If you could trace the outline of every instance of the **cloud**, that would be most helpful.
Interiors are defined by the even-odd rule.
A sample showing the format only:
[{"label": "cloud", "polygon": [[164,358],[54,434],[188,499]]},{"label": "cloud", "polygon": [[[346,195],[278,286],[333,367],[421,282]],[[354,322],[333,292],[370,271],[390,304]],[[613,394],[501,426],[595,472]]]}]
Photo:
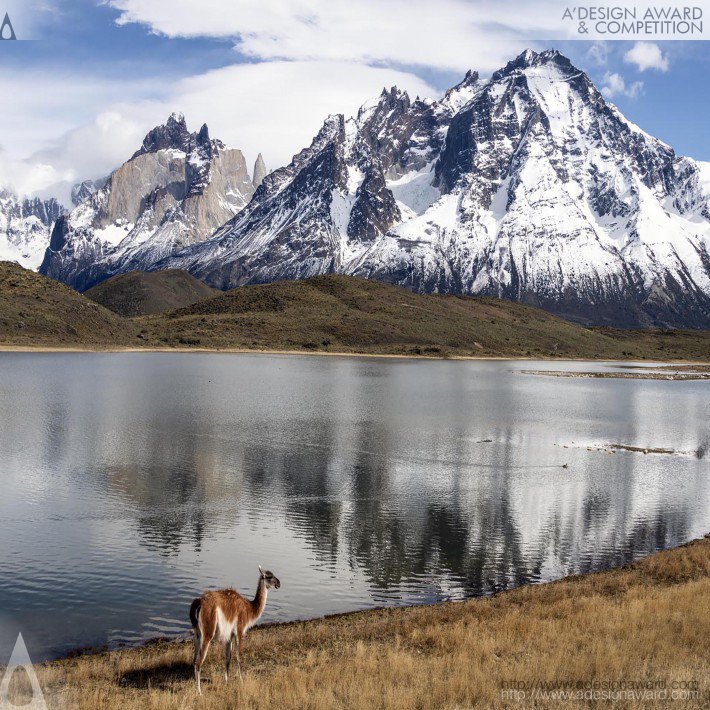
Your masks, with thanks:
[{"label": "cloud", "polygon": [[[423,80],[410,73],[383,67],[374,67],[346,62],[275,62],[233,65],[184,79],[170,85],[168,94],[154,99],[144,98],[140,90],[129,100],[108,102],[104,107],[92,102],[95,115],[75,128],[66,128],[27,159],[3,159],[0,163],[0,184],[10,184],[21,193],[56,194],[66,202],[71,184],[85,178],[96,178],[107,174],[133,154],[150,128],[165,121],[171,111],[183,111],[192,131],[207,122],[211,134],[231,146],[242,149],[251,167],[258,153],[262,152],[269,168],[275,168],[289,162],[293,154],[309,143],[329,113],[355,114],[360,105],[386,87],[397,85],[414,96],[434,96],[437,92]],[[39,105],[12,112],[16,123],[36,109],[40,114]],[[86,97],[92,85],[90,81],[77,95]],[[31,125],[31,134],[38,130],[37,125]],[[47,111],[50,120],[53,112]]]},{"label": "cloud", "polygon": [[[91,75],[91,69],[64,76],[57,71],[22,70],[0,75],[0,95],[17,97],[11,111],[0,112],[0,134],[6,150],[0,163],[0,185],[10,184],[23,193],[60,194],[65,200],[71,182],[108,173],[134,152],[146,131],[164,120],[173,109],[184,112],[193,130],[205,121],[213,135],[244,151],[250,163],[260,150],[271,168],[287,163],[295,152],[308,144],[328,112],[351,113],[385,86],[397,84],[415,94],[435,96],[438,92],[414,73],[441,79],[447,85],[470,68],[485,74],[497,69],[532,43],[518,39],[538,32],[536,13],[509,13],[515,27],[500,25],[500,3],[496,0],[441,0],[435,4],[427,0],[253,0],[95,0],[116,10],[118,24],[139,23],[152,32],[170,37],[206,37],[232,40],[240,54],[253,60],[178,80],[148,75],[135,82],[112,73],[111,79]],[[39,2],[61,15],[65,0],[12,0],[15,8]],[[553,0],[540,0],[546,7]]]},{"label": "cloud", "polygon": [[618,95],[622,95],[628,98],[634,99],[639,96],[643,89],[643,82],[638,81],[628,84],[620,74],[607,72],[604,77],[601,90],[602,94],[608,98],[612,98]]},{"label": "cloud", "polygon": [[27,69],[16,69],[0,74],[0,96],[12,97],[10,110],[0,111],[0,135],[4,144],[0,165],[0,186],[10,186],[22,194],[46,193],[53,185],[81,177],[98,175],[109,166],[115,166],[124,143],[124,134],[129,133],[134,141],[141,131],[129,114],[122,115],[120,125],[111,124],[111,112],[106,108],[119,100],[138,102],[150,96],[160,97],[162,89],[160,84],[151,79],[107,79],[83,73],[75,74]]},{"label": "cloud", "polygon": [[[171,37],[213,37],[234,39],[240,52],[250,57],[266,60],[275,59],[349,61],[435,67],[439,69],[461,71],[471,68],[484,72],[494,71],[529,45],[520,37],[545,36],[536,18],[543,13],[525,11],[525,3],[519,0],[504,15],[512,19],[508,25],[501,23],[501,4],[492,0],[480,0],[474,4],[465,0],[326,0],[244,0],[229,2],[216,0],[107,0],[109,5],[120,11],[119,24],[140,23],[148,26],[151,31]],[[555,4],[549,1],[540,3],[546,7]]]},{"label": "cloud", "polygon": [[9,98],[0,114],[0,134],[10,157],[26,156],[29,152],[41,149],[44,145],[78,125],[92,120],[109,103],[126,98],[133,100],[160,92],[160,85],[148,79],[142,80],[113,78],[109,80],[86,73],[69,73],[37,69],[15,69],[0,73],[0,96]]},{"label": "cloud", "polygon": [[662,72],[668,71],[669,67],[668,57],[664,56],[657,44],[650,42],[636,42],[632,48],[624,54],[624,61],[628,63],[635,64],[641,72],[651,69],[655,69]]},{"label": "cloud", "polygon": [[594,42],[587,51],[586,55],[592,62],[598,66],[605,66],[608,64],[609,50],[607,43],[603,42]]}]

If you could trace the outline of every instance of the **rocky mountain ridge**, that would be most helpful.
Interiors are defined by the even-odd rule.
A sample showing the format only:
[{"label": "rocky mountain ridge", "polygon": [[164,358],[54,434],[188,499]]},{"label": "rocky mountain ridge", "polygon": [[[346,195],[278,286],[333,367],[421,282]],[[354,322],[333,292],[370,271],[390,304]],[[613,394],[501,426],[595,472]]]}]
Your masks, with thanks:
[{"label": "rocky mountain ridge", "polygon": [[[265,176],[257,158],[252,184],[240,156],[225,160],[226,148],[209,138],[206,127],[192,135],[178,116],[150,132],[138,153],[74,211],[58,221],[41,271],[82,290],[118,272],[181,268],[218,289],[336,272],[376,279],[424,293],[486,294],[525,302],[584,323],[630,326],[710,327],[710,167],[676,154],[669,146],[641,131],[604,98],[587,76],[557,51],[535,52],[528,50],[484,81],[473,71],[439,100],[415,99],[394,87],[363,106],[355,117],[329,116],[309,147],[296,154],[290,164]],[[150,167],[134,175],[135,161],[146,161]],[[208,207],[209,218],[200,220],[197,204]],[[216,210],[231,187],[228,209]]]},{"label": "rocky mountain ridge", "polygon": [[115,274],[135,270],[148,270],[160,259],[208,237],[249,202],[254,189],[241,151],[227,147],[218,139],[211,139],[206,124],[197,132],[189,132],[183,114],[172,114],[166,123],[151,130],[146,136],[140,149],[125,163],[111,174],[98,189],[87,181],[76,190],[78,206],[68,215],[57,221],[40,272],[83,291]]},{"label": "rocky mountain ridge", "polygon": [[0,189],[0,260],[17,262],[24,267],[36,270],[41,263],[48,245],[51,231],[56,221],[66,211],[55,198],[47,199],[20,197],[8,189]]},{"label": "rocky mountain ridge", "polygon": [[583,323],[706,327],[710,326],[710,286],[708,169],[643,132],[606,101],[587,76],[556,51],[538,53],[528,50],[483,82],[472,72],[439,101],[413,100],[395,87],[362,108],[354,120],[331,115],[309,148],[296,155],[290,165],[271,174],[246,208],[207,240],[156,264],[156,268],[181,268],[219,288],[334,272],[373,278],[425,292],[493,295],[537,305]]}]

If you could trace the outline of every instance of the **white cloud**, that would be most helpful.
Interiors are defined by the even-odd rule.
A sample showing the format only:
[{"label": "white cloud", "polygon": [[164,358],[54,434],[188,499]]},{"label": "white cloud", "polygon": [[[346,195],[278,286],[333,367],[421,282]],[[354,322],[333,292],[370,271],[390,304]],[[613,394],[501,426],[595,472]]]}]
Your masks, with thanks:
[{"label": "white cloud", "polygon": [[667,56],[664,56],[661,50],[657,44],[650,42],[636,42],[632,48],[624,55],[624,62],[635,64],[641,72],[651,69],[655,69],[662,72],[666,72],[669,68],[669,62]]},{"label": "white cloud", "polygon": [[0,73],[0,95],[6,99],[0,114],[0,138],[9,157],[16,158],[38,150],[78,125],[92,121],[109,103],[126,98],[133,100],[153,95],[161,91],[160,85],[150,79],[138,80],[94,77],[90,73],[68,74],[63,72],[37,69],[14,69]]},{"label": "white cloud", "polygon": [[[506,5],[506,13],[501,13],[501,3],[493,0],[479,0],[474,4],[465,0],[260,0],[171,0],[107,0],[108,4],[120,11],[119,23],[139,22],[146,25],[154,32],[173,37],[209,36],[235,39],[240,52],[252,57],[269,60],[277,59],[379,62],[432,67],[459,71],[474,68],[482,72],[493,71],[530,44],[515,38],[547,35],[543,32],[538,21],[543,14],[539,6],[533,14],[522,0]],[[552,0],[537,4],[549,7],[556,5]]]},{"label": "white cloud", "polygon": [[620,74],[607,72],[604,77],[601,92],[608,98],[612,98],[618,95],[622,95],[632,99],[636,98],[643,91],[643,82],[638,81],[628,84]]},{"label": "white cloud", "polygon": [[12,98],[0,115],[0,139],[2,143],[2,159],[0,163],[0,186],[11,186],[21,194],[48,194],[54,184],[100,174],[126,157],[121,151],[125,132],[132,133],[133,139],[140,132],[128,113],[118,126],[110,127],[111,113],[106,107],[120,100],[139,101],[148,96],[160,96],[161,86],[152,80],[107,80],[87,74],[70,74],[30,69],[0,73],[0,95]]},{"label": "white cloud", "polygon": [[[207,122],[212,136],[243,150],[251,168],[258,152],[262,152],[269,168],[275,168],[287,163],[295,152],[308,145],[328,113],[354,114],[360,105],[386,87],[397,85],[412,95],[433,96],[437,91],[413,74],[392,69],[344,62],[314,62],[302,61],[233,65],[179,81],[169,87],[168,95],[148,100],[139,92],[129,101],[112,101],[99,108],[93,102],[94,116],[71,130],[63,120],[57,126],[47,125],[38,130],[37,123],[29,126],[28,143],[43,130],[54,137],[27,159],[4,156],[0,163],[0,184],[10,184],[23,193],[56,194],[66,201],[71,184],[79,180],[105,175],[127,159],[137,150],[146,132],[155,125],[164,122],[171,111],[183,111],[192,131]],[[33,112],[43,113],[38,105],[11,112],[15,132],[22,132],[20,122]],[[88,99],[91,83],[76,93]],[[71,113],[71,105],[64,110]]]},{"label": "white cloud", "polygon": [[[287,163],[292,154],[308,144],[327,114],[333,112],[354,113],[359,105],[386,87],[396,83],[413,94],[432,95],[438,93],[408,69],[415,66],[462,74],[470,68],[486,74],[502,66],[531,43],[509,38],[533,35],[539,30],[538,13],[506,11],[515,27],[501,25],[499,0],[480,0],[474,5],[467,0],[357,0],[171,0],[96,0],[119,10],[118,23],[140,22],[151,31],[171,37],[205,36],[232,39],[239,52],[258,61],[248,64],[239,64],[176,81],[147,76],[138,81],[95,78],[88,72],[66,77],[51,71],[27,71],[0,76],[0,95],[16,97],[11,111],[0,112],[0,139],[5,149],[0,165],[0,184],[11,184],[22,193],[60,193],[65,200],[72,181],[106,174],[131,155],[148,129],[164,120],[171,110],[183,111],[193,129],[206,121],[213,135],[244,151],[250,163],[260,150],[271,168]],[[41,0],[44,6],[60,13],[62,3]],[[19,9],[26,0],[12,0],[19,21],[24,19]],[[515,0],[515,7],[523,8],[523,0]],[[554,0],[540,0],[548,8]]]},{"label": "white cloud", "polygon": [[608,44],[604,42],[594,42],[589,48],[586,54],[591,61],[598,66],[606,66],[608,63],[609,51]]}]

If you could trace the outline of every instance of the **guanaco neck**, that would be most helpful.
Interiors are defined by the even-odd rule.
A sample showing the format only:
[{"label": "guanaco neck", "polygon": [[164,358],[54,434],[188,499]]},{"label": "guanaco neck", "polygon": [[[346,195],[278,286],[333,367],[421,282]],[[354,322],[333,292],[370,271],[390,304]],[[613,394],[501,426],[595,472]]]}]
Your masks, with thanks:
[{"label": "guanaco neck", "polygon": [[255,596],[251,603],[255,620],[261,616],[265,607],[267,596],[267,592],[266,581],[260,577]]}]

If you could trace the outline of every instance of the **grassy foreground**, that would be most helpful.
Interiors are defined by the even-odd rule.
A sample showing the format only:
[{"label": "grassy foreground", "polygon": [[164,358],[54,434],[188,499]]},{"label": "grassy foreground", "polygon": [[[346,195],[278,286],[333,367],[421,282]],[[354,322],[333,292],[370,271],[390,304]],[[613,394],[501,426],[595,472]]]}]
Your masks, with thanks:
[{"label": "grassy foreground", "polygon": [[257,627],[247,636],[243,658],[245,677],[243,686],[235,676],[226,683],[222,677],[222,654],[212,647],[203,675],[203,697],[197,696],[191,673],[191,643],[159,643],[142,648],[67,659],[36,666],[49,707],[149,709],[186,708],[436,708],[573,707],[590,705],[589,700],[552,697],[531,684],[571,682],[631,682],[645,685],[632,691],[639,694],[656,692],[657,696],[617,697],[614,707],[645,708],[670,705],[657,694],[661,691],[686,693],[669,707],[707,708],[710,703],[710,537],[649,557],[628,567],[505,592],[489,598],[424,607],[370,611],[292,624]]}]

